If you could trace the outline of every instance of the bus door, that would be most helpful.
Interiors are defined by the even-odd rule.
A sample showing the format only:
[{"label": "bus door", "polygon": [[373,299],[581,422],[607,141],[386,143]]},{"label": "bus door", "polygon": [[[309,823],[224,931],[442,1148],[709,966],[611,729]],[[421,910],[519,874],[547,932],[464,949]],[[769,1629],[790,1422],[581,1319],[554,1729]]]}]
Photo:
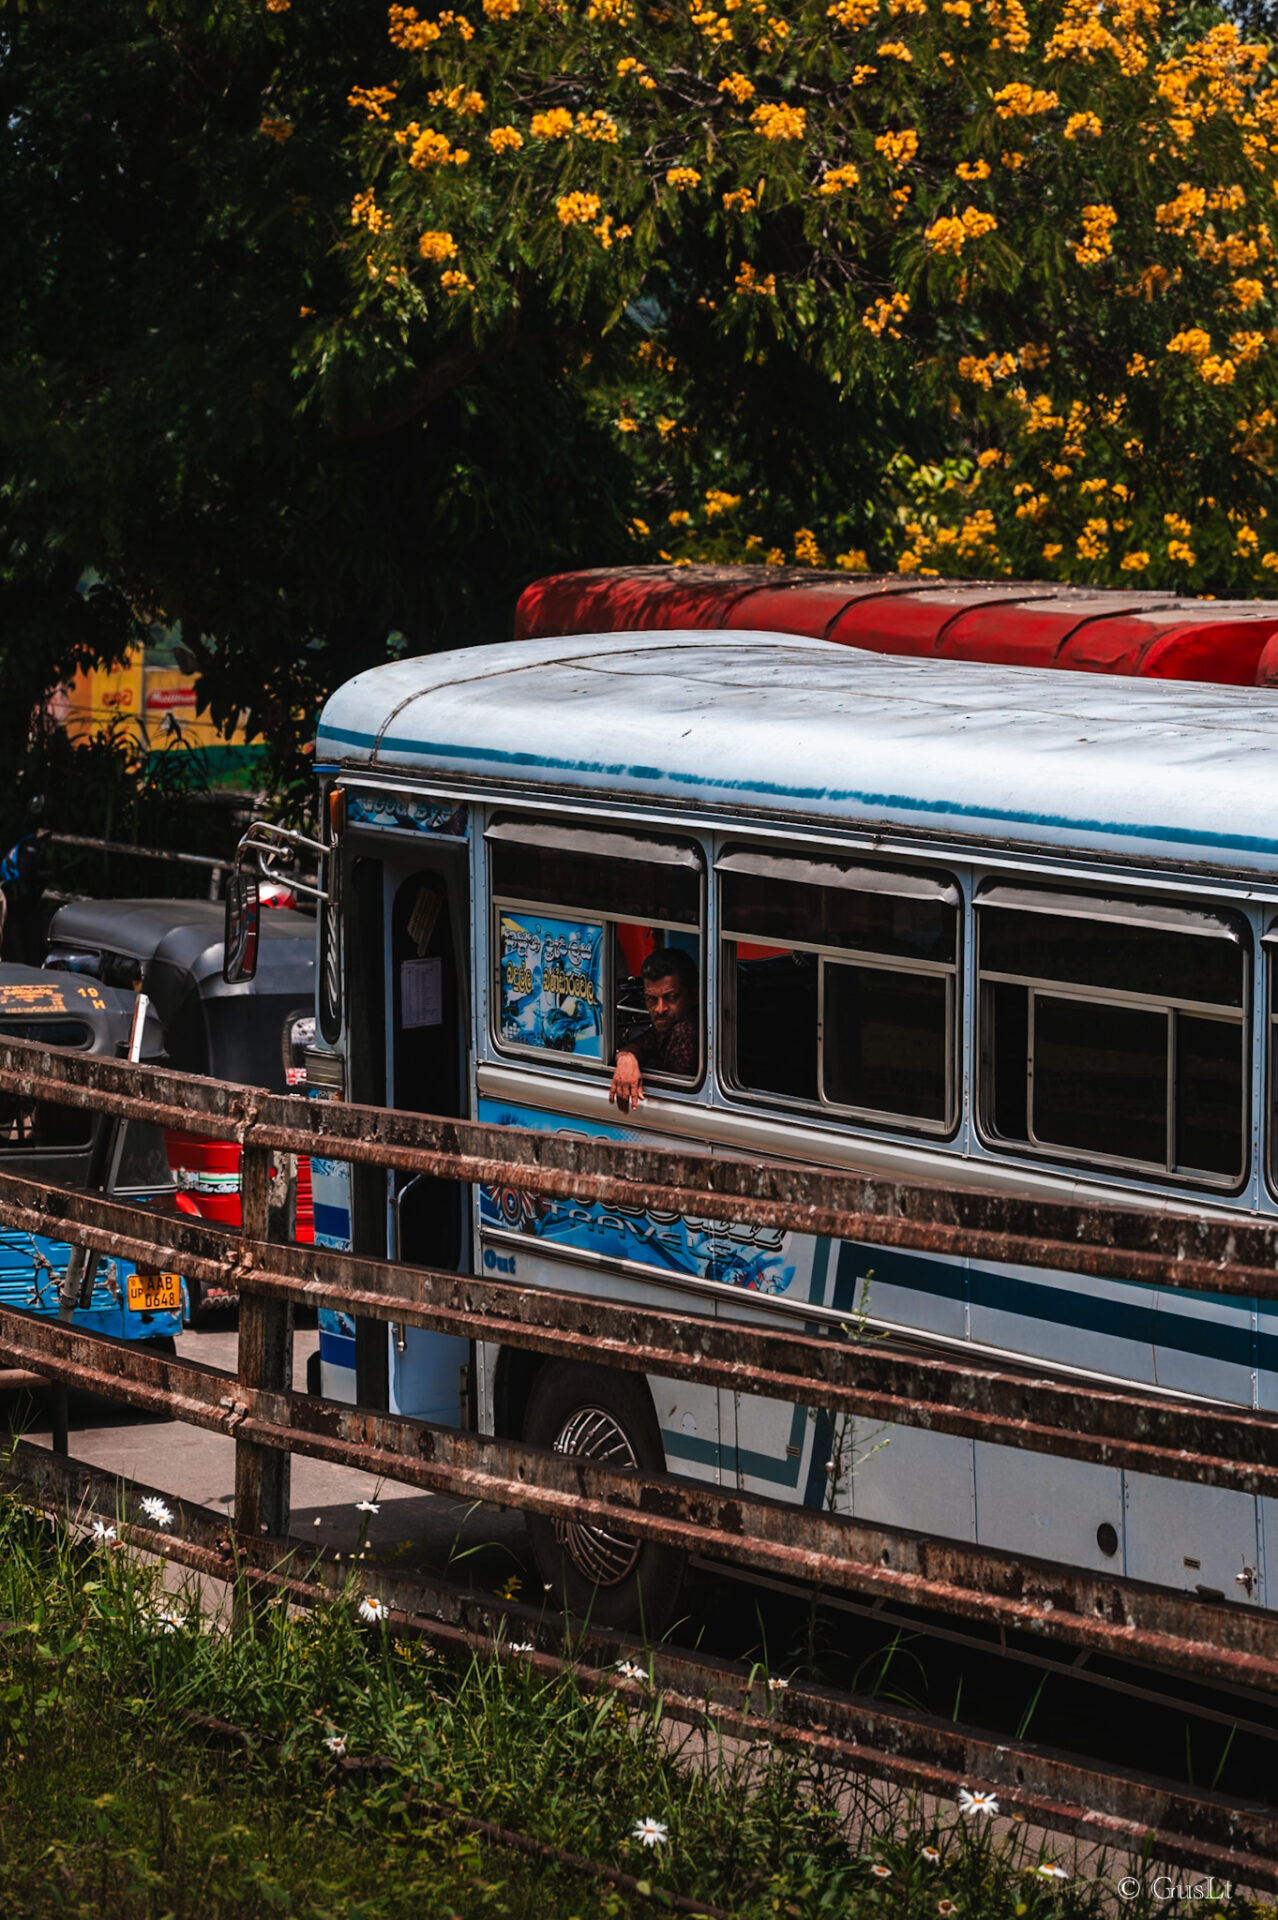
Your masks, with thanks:
[{"label": "bus door", "polygon": [[[470,1022],[468,867],[465,847],[407,848],[399,860],[386,862],[388,1103],[397,1109],[462,1118],[469,1114]],[[388,1175],[389,1249],[393,1257],[411,1264],[458,1272],[470,1268],[470,1190],[468,1184],[431,1175]],[[422,1329],[394,1326],[389,1335],[388,1400],[390,1410],[450,1425],[469,1424],[473,1374],[471,1341]]]}]

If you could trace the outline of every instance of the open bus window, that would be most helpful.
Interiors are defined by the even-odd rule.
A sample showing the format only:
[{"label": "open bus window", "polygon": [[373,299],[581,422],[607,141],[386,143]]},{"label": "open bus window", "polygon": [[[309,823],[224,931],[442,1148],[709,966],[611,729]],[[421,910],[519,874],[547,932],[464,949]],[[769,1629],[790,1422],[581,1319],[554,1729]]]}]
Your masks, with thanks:
[{"label": "open bus window", "polygon": [[[700,1075],[703,1054],[700,980],[703,865],[700,849],[693,843],[640,833],[499,817],[488,830],[494,920],[495,1030],[500,1045],[565,1058],[603,1072],[613,1065],[619,1046],[652,1052],[656,1076],[691,1081]],[[676,964],[688,982],[696,1047],[681,1038],[677,1065],[663,1067],[657,1056],[670,1048],[657,1042],[644,990],[643,965],[653,950],[681,955]]]},{"label": "open bus window", "polygon": [[[82,1150],[91,1142],[94,1117],[89,1111],[0,1095],[0,1152],[15,1150],[36,1151]],[[44,1046],[84,1049],[92,1045],[92,1031],[80,1021],[4,1021],[0,1023],[0,1035]]]},{"label": "open bus window", "polygon": [[735,1087],[887,1124],[943,1133],[954,1125],[959,892],[950,877],[921,870],[870,868],[835,859],[732,848],[719,861],[727,1007],[727,1062]]},{"label": "open bus window", "polygon": [[1246,1169],[1246,925],[1235,915],[994,885],[977,898],[980,943],[981,1113],[986,1131],[997,1140],[1068,1157],[1233,1186]]}]

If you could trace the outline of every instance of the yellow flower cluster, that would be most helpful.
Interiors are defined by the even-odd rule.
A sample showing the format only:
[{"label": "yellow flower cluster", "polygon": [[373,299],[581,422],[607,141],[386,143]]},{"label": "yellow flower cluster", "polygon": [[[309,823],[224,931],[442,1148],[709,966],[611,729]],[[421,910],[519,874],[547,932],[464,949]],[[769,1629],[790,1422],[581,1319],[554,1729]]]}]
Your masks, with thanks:
[{"label": "yellow flower cluster", "polygon": [[391,225],[389,215],[377,207],[373,189],[366,189],[355,196],[351,204],[350,219],[352,225],[366,227],[371,233],[380,233]]},{"label": "yellow flower cluster", "polygon": [[1117,213],[1108,204],[1086,204],[1081,210],[1083,240],[1072,245],[1075,258],[1080,265],[1087,266],[1095,265],[1112,252],[1112,231],[1117,223]]},{"label": "yellow flower cluster", "polygon": [[958,368],[960,377],[987,390],[991,389],[995,380],[1008,380],[1018,369],[1018,359],[1015,354],[1003,353],[991,353],[981,358],[970,356],[959,357]]},{"label": "yellow flower cluster", "polygon": [[1178,333],[1167,343],[1166,349],[1167,353],[1184,355],[1198,361],[1210,352],[1211,344],[1210,336],[1203,328],[1191,328]]},{"label": "yellow flower cluster", "polygon": [[447,89],[432,90],[427,96],[429,106],[442,107],[449,111],[472,117],[484,112],[486,104],[482,94],[460,85]]},{"label": "yellow flower cluster", "polygon": [[574,191],[557,199],[556,206],[558,220],[563,227],[589,223],[597,218],[600,212],[601,205],[600,196],[582,191]]},{"label": "yellow flower cluster", "polygon": [[573,130],[573,115],[564,108],[556,108],[533,115],[530,124],[530,132],[534,138],[548,141],[570,137]]},{"label": "yellow flower cluster", "polygon": [[488,143],[491,149],[498,154],[520,151],[524,144],[524,137],[514,126],[503,125],[493,128],[488,135]]},{"label": "yellow flower cluster", "polygon": [[913,55],[906,43],[899,41],[885,41],[879,44],[877,51],[882,58],[892,58],[906,64],[913,64]]},{"label": "yellow flower cluster", "polygon": [[955,170],[957,177],[966,182],[977,182],[989,178],[991,170],[989,164],[983,158],[974,161],[960,162],[956,165]]},{"label": "yellow flower cluster", "polygon": [[456,257],[458,249],[452,234],[446,231],[430,230],[422,233],[418,242],[418,250],[423,259],[433,262],[441,262]]},{"label": "yellow flower cluster", "polygon": [[520,0],[482,0],[483,11],[487,18],[502,21],[508,21],[517,15],[520,10]]},{"label": "yellow flower cluster", "polygon": [[1102,136],[1102,123],[1093,111],[1082,111],[1073,114],[1067,119],[1063,132],[1065,138],[1074,142],[1083,136],[1098,139]]},{"label": "yellow flower cluster", "polygon": [[371,119],[385,123],[389,118],[386,108],[396,97],[396,90],[389,87],[380,86],[368,88],[355,87],[348,96],[348,104],[355,109],[364,111]]},{"label": "yellow flower cluster", "polygon": [[1108,549],[1109,522],[1103,517],[1094,517],[1087,521],[1082,532],[1078,535],[1075,545],[1078,556],[1087,561],[1095,561],[1105,557]]},{"label": "yellow flower cluster", "polygon": [[818,567],[824,565],[824,556],[811,529],[807,528],[798,528],[794,536],[794,547],[796,563]]},{"label": "yellow flower cluster", "polygon": [[451,298],[473,290],[474,283],[467,274],[457,269],[445,270],[441,277],[441,285]]},{"label": "yellow flower cluster", "polygon": [[924,239],[930,250],[939,254],[961,254],[968,240],[977,240],[997,228],[996,216],[969,205],[960,216],[941,216],[925,231]]},{"label": "yellow flower cluster", "polygon": [[294,130],[292,124],[286,120],[273,118],[263,118],[258,127],[258,132],[282,146],[293,134]]},{"label": "yellow flower cluster", "polygon": [[848,31],[863,31],[876,19],[879,9],[878,0],[836,0],[827,10],[827,17]]},{"label": "yellow flower cluster", "polygon": [[751,121],[758,129],[763,138],[773,142],[804,139],[806,129],[806,109],[782,103],[764,103],[756,107],[751,115]]},{"label": "yellow flower cluster", "polygon": [[650,91],[655,90],[656,82],[646,68],[643,63],[633,56],[625,56],[618,61],[616,71],[619,78],[633,77],[642,89]]},{"label": "yellow flower cluster", "polygon": [[422,20],[415,8],[401,5],[392,5],[389,10],[389,37],[393,45],[404,51],[425,51],[441,37],[441,29],[434,22]]},{"label": "yellow flower cluster", "polygon": [[747,76],[739,72],[733,72],[718,83],[718,91],[728,95],[739,104],[745,104],[754,96],[756,89]]},{"label": "yellow flower cluster", "polygon": [[849,163],[832,170],[821,180],[816,190],[819,195],[827,197],[837,195],[859,184],[860,178],[859,169],[853,164]]},{"label": "yellow flower cluster", "polygon": [[887,299],[879,298],[861,314],[861,325],[878,339],[886,333],[890,339],[898,339],[902,336],[895,322],[909,312],[911,302],[907,294],[897,291]]},{"label": "yellow flower cluster", "polygon": [[745,295],[755,295],[768,298],[775,297],[776,291],[775,273],[769,273],[761,278],[757,276],[754,268],[749,262],[741,262],[734,285],[737,293]]},{"label": "yellow flower cluster", "polygon": [[713,488],[705,490],[705,512],[708,519],[733,510],[741,504],[741,496],[732,494],[722,489]]},{"label": "yellow flower cluster", "polygon": [[725,211],[743,214],[755,210],[758,203],[753,192],[748,189],[737,189],[723,194],[722,203]]},{"label": "yellow flower cluster", "polygon": [[1005,120],[1042,115],[1059,107],[1059,95],[1054,91],[1035,89],[1024,83],[1012,83],[995,92],[992,96],[997,116]]},{"label": "yellow flower cluster", "polygon": [[467,149],[453,148],[447,136],[430,127],[422,128],[415,121],[395,133],[397,143],[408,148],[408,163],[414,170],[445,164],[465,165],[470,157]]},{"label": "yellow flower cluster", "polygon": [[1141,571],[1147,570],[1150,562],[1150,556],[1147,551],[1135,550],[1123,556],[1119,563],[1121,570],[1128,572]]},{"label": "yellow flower cluster", "polygon": [[665,176],[667,185],[678,191],[689,191],[700,185],[702,176],[698,170],[685,166],[669,168]]},{"label": "yellow flower cluster", "polygon": [[1138,29],[1144,10],[1139,1],[1119,0],[1109,8],[1114,24],[1113,29],[1104,23],[1102,9],[1091,0],[1068,0],[1063,15],[1047,44],[1047,61],[1076,60],[1090,67],[1101,53],[1111,56],[1126,77],[1133,78],[1148,65],[1148,46]]},{"label": "yellow flower cluster", "polygon": [[897,131],[889,130],[877,136],[874,143],[876,151],[884,157],[890,166],[900,168],[912,161],[917,154],[919,143],[917,132],[911,128]]}]

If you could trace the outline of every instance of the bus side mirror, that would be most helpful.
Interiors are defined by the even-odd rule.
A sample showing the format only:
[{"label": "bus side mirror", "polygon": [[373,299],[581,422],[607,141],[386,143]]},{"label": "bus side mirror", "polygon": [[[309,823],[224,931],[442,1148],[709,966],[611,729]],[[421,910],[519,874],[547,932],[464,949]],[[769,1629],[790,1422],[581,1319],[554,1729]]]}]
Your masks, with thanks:
[{"label": "bus side mirror", "polygon": [[230,984],[253,979],[256,974],[260,928],[260,902],[257,876],[236,870],[228,876],[225,909],[224,957],[222,970],[223,980]]}]

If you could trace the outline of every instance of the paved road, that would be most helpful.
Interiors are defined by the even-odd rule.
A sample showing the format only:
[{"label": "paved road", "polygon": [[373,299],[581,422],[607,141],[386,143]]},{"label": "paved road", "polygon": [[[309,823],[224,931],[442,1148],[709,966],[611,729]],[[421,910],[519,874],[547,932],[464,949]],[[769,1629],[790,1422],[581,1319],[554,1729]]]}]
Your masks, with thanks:
[{"label": "paved road", "polygon": [[[522,1516],[502,1509],[482,1508],[392,1483],[377,1483],[364,1473],[295,1455],[292,1466],[292,1534],[347,1554],[364,1538],[378,1557],[493,1592],[515,1577],[521,1581],[520,1598],[530,1599],[539,1585],[528,1549]],[[132,1411],[105,1400],[72,1395],[70,1451],[74,1458],[140,1481],[183,1500],[229,1514],[234,1500],[234,1440],[225,1435]],[[179,1355],[234,1373],[236,1361],[236,1334],[233,1314],[179,1337]],[[47,1394],[20,1390],[0,1394],[0,1431],[11,1425],[36,1444],[51,1445]],[[305,1380],[307,1359],[317,1346],[318,1334],[312,1329],[295,1333],[294,1379]],[[357,1502],[375,1500],[381,1509],[373,1517],[356,1512]]]}]

